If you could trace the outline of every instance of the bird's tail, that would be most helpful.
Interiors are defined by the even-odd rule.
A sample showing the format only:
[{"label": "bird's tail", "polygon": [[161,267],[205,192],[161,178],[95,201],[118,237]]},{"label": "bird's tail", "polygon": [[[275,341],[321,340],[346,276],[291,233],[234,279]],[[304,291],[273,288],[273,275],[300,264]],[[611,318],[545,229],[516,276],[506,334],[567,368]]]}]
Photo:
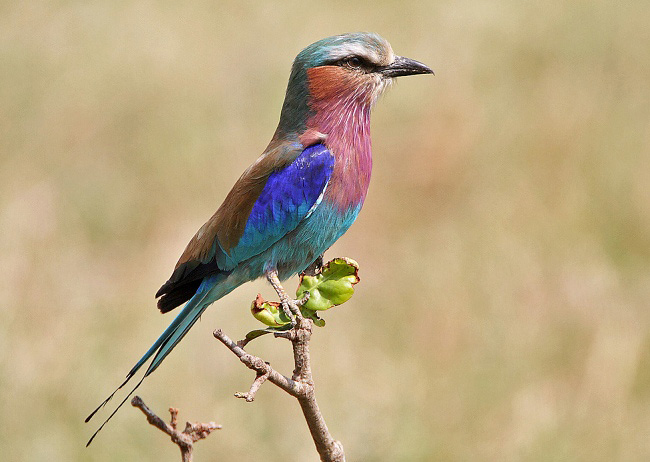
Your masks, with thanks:
[{"label": "bird's tail", "polygon": [[[117,391],[124,387],[143,365],[153,356],[153,358],[144,375],[135,386],[92,436],[86,445],[88,446],[99,432],[150,374],[157,368],[171,351],[186,334],[209,305],[233,290],[237,286],[222,284],[229,274],[221,273],[204,279],[196,294],[190,299],[182,310],[156,341],[128,373],[124,382],[99,405],[84,421],[87,422],[103,407],[110,401]],[[222,289],[215,292],[214,288]]]}]

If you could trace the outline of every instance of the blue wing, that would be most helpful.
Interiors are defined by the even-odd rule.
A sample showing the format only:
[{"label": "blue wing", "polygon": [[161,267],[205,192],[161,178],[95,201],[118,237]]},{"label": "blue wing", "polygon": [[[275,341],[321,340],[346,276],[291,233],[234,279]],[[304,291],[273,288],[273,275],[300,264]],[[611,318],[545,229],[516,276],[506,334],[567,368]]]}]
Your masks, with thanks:
[{"label": "blue wing", "polygon": [[329,182],[334,166],[334,156],[324,145],[318,144],[302,149],[291,143],[283,143],[272,148],[245,172],[235,185],[213,217],[201,228],[189,243],[170,278],[157,292],[159,310],[164,313],[169,311],[193,297],[204,278],[216,273],[232,271],[239,263],[263,252],[295,228],[318,204]]},{"label": "blue wing", "polygon": [[285,235],[297,227],[300,222],[309,215],[321,200],[334,168],[334,156],[323,144],[317,144],[304,149],[291,164],[270,174],[264,187],[253,206],[240,239],[228,252],[223,250],[215,252],[217,265],[224,271],[229,271],[239,263],[266,250]]},{"label": "blue wing", "polygon": [[[241,206],[246,204],[246,192],[255,199],[237,243],[225,251],[214,234],[218,227],[208,226],[199,231],[186,250],[189,256],[200,255],[204,249],[201,242],[209,249],[208,258],[186,258],[182,256],[171,278],[159,291],[157,296],[164,295],[158,302],[162,312],[168,311],[189,299],[188,303],[165,331],[131,370],[122,384],[87,418],[86,422],[114,396],[152,356],[154,357],[144,376],[88,441],[87,446],[148,375],[152,373],[198,319],[207,306],[236,287],[223,284],[229,272],[238,264],[264,251],[298,226],[301,221],[310,215],[322,198],[334,169],[334,157],[324,145],[318,144],[305,149],[287,164],[276,170],[258,163],[258,170],[249,170],[242,178],[252,180],[246,184],[263,186],[258,196],[253,188],[237,189],[232,203],[241,207],[232,209],[233,213],[216,214],[206,225],[233,223],[237,217],[243,215]],[[202,241],[205,229],[211,229],[212,238],[207,241]],[[213,294],[215,287],[221,289]]]}]

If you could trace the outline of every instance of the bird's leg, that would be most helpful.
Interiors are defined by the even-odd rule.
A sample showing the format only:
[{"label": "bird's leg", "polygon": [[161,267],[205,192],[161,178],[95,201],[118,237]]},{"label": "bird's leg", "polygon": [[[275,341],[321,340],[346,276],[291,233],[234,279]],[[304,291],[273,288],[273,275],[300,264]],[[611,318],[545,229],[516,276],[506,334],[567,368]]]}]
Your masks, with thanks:
[{"label": "bird's leg", "polygon": [[299,307],[300,306],[305,303],[301,300],[293,300],[288,296],[279,279],[277,269],[267,270],[266,275],[267,279],[277,293],[280,300],[283,311],[288,316],[291,321],[292,325],[295,325],[296,318],[302,319]]}]

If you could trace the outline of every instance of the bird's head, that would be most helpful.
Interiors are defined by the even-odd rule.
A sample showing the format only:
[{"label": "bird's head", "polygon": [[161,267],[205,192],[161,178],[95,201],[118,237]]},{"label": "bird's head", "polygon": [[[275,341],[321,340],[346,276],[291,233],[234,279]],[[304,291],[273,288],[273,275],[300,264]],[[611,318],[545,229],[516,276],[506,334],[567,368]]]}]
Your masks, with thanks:
[{"label": "bird's head", "polygon": [[280,125],[293,119],[307,118],[310,113],[324,107],[335,107],[339,104],[357,104],[364,107],[370,108],[395,77],[419,74],[434,74],[431,69],[418,61],[395,55],[390,44],[386,40],[374,33],[351,33],[321,39],[302,50],[294,60],[284,105]]}]

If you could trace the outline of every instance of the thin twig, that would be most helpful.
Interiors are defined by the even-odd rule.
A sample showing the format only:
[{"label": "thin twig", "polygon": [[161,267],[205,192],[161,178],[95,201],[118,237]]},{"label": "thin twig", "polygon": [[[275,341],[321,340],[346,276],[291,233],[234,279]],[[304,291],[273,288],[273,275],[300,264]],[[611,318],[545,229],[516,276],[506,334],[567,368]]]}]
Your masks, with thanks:
[{"label": "thin twig", "polygon": [[221,429],[223,427],[213,422],[205,423],[194,423],[186,422],[186,428],[182,431],[177,430],[177,423],[178,409],[174,408],[169,409],[171,417],[170,424],[167,423],[150,409],[139,396],[135,396],[131,401],[132,406],[139,408],[145,414],[148,422],[170,436],[172,440],[180,449],[183,462],[192,462],[193,443],[205,438],[215,430]]},{"label": "thin twig", "polygon": [[254,381],[249,390],[249,392],[245,393],[240,393],[242,392],[235,393],[235,397],[244,399],[248,402],[253,402],[256,394],[259,389],[264,382],[269,378],[269,372],[257,372],[257,375]]},{"label": "thin twig", "polygon": [[293,396],[297,397],[302,385],[299,383],[283,375],[276,371],[266,362],[260,358],[248,353],[221,330],[220,328],[214,331],[213,335],[234,353],[240,360],[240,361],[250,369],[255,371],[259,374],[267,375],[269,381]]},{"label": "thin twig", "polygon": [[213,335],[227,347],[250,369],[256,371],[256,377],[248,393],[239,393],[235,396],[245,398],[249,402],[253,401],[255,394],[264,381],[268,380],[298,400],[309,428],[317,450],[322,462],[345,462],[345,456],[342,444],[332,438],[316,401],[310,362],[309,346],[312,330],[312,320],[300,317],[290,331],[275,333],[276,337],[286,338],[292,342],[295,368],[291,379],[274,370],[269,364],[260,358],[246,352],[243,348],[241,342],[237,343],[232,340],[220,329],[215,330]]}]

